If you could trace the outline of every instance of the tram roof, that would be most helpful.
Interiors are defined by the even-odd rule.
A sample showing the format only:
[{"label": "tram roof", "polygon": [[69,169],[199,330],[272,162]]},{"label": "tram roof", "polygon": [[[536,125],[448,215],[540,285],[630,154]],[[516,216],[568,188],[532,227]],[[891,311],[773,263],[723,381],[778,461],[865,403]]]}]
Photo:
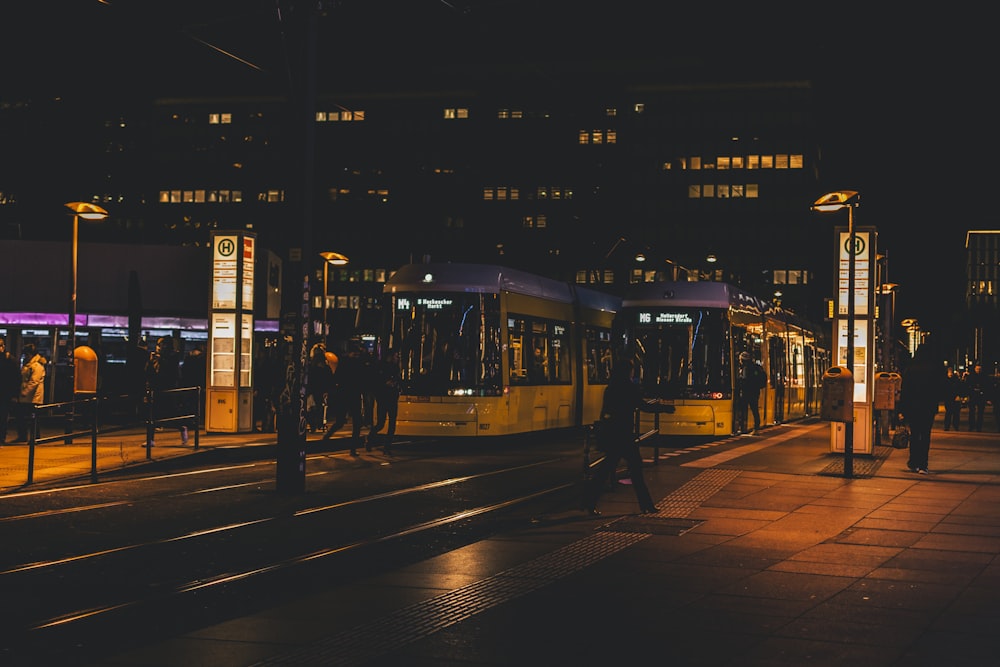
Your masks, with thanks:
[{"label": "tram roof", "polygon": [[790,311],[781,309],[772,302],[755,296],[735,286],[725,283],[713,281],[685,281],[638,283],[630,286],[622,301],[622,307],[633,307],[668,306],[702,308],[731,308],[770,316],[790,324],[813,331],[820,336],[825,335],[823,329]]},{"label": "tram roof", "polygon": [[490,264],[454,263],[414,263],[401,266],[385,284],[384,293],[410,291],[446,291],[484,293],[495,293],[506,291],[538,297],[565,303],[574,303],[574,292],[570,285],[553,279],[519,270]]},{"label": "tram roof", "polygon": [[755,296],[727,283],[712,281],[666,281],[666,282],[635,283],[629,287],[623,299],[623,307],[638,306],[669,305],[683,307],[701,307],[753,309],[763,313],[775,309],[771,302]]}]

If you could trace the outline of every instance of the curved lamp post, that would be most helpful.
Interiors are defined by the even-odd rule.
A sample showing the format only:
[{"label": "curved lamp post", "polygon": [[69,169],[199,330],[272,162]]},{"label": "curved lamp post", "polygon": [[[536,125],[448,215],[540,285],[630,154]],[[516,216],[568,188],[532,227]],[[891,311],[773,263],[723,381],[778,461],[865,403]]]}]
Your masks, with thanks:
[{"label": "curved lamp post", "polygon": [[77,302],[78,248],[78,239],[79,219],[94,220],[101,220],[107,218],[109,214],[106,210],[95,204],[87,202],[71,202],[64,205],[71,211],[73,216],[71,244],[71,282],[69,306],[68,333],[67,352],[70,358],[69,371],[70,400],[75,400],[75,349]]},{"label": "curved lamp post", "polygon": [[327,302],[328,298],[328,270],[330,265],[339,266],[343,266],[349,264],[349,259],[344,255],[340,253],[329,251],[318,253],[324,259],[323,282],[323,321],[322,319],[323,330],[322,339],[325,347],[327,343],[328,330],[327,315],[328,306]]},{"label": "curved lamp post", "polygon": [[[848,212],[848,230],[846,246],[848,257],[846,368],[851,372],[853,398],[854,369],[855,301],[855,272],[857,245],[854,233],[854,210],[859,204],[860,196],[858,192],[849,190],[830,192],[812,204],[812,210],[823,212],[831,212],[846,208]],[[847,478],[853,477],[853,449],[854,421],[853,416],[845,424],[844,461],[844,473]]]}]

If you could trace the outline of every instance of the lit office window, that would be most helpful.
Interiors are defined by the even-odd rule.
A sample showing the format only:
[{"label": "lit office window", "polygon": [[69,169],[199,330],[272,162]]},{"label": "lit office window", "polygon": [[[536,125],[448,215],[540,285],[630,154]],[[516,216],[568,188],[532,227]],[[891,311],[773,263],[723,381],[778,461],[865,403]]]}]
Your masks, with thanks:
[{"label": "lit office window", "polygon": [[606,116],[613,117],[617,115],[617,109],[615,108],[606,108],[605,112]]},{"label": "lit office window", "polygon": [[617,131],[613,130],[606,131],[605,142],[608,144],[617,144]]},{"label": "lit office window", "polygon": [[803,169],[803,154],[793,154],[789,156],[789,167],[792,169]]},{"label": "lit office window", "polygon": [[747,158],[747,168],[752,170],[759,169],[760,165],[760,155],[749,155]]},{"label": "lit office window", "polygon": [[715,198],[715,184],[704,184],[702,187],[702,197],[707,198]]},{"label": "lit office window", "polygon": [[716,163],[717,169],[722,170],[728,170],[730,167],[730,157],[717,157]]},{"label": "lit office window", "polygon": [[596,130],[591,132],[591,142],[594,144],[599,144],[603,143],[603,134],[600,130]]},{"label": "lit office window", "polygon": [[232,120],[232,116],[231,113],[210,113],[209,116],[209,124],[231,124]]},{"label": "lit office window", "polygon": [[719,184],[717,187],[717,198],[729,198],[730,194],[730,186],[726,184]]},{"label": "lit office window", "polygon": [[777,154],[775,157],[775,167],[778,169],[788,169],[788,154]]},{"label": "lit office window", "polygon": [[701,186],[697,184],[693,184],[688,186],[688,198],[701,198]]},{"label": "lit office window", "polygon": [[731,196],[734,198],[743,198],[745,195],[745,186],[741,184],[735,184],[731,186]]},{"label": "lit office window", "polygon": [[746,184],[746,198],[758,198],[759,190],[759,184]]},{"label": "lit office window", "polygon": [[582,145],[589,144],[590,136],[589,132],[585,130],[580,130],[578,134],[578,143]]},{"label": "lit office window", "polygon": [[701,160],[700,156],[690,156],[690,169],[695,170],[700,170],[702,166]]},{"label": "lit office window", "polygon": [[733,156],[731,159],[731,169],[742,169],[744,166],[744,158],[741,156]]},{"label": "lit office window", "polygon": [[761,155],[761,168],[769,169],[774,167],[774,159],[772,155]]},{"label": "lit office window", "polygon": [[444,111],[444,119],[465,119],[469,117],[469,112],[467,108],[445,108]]}]

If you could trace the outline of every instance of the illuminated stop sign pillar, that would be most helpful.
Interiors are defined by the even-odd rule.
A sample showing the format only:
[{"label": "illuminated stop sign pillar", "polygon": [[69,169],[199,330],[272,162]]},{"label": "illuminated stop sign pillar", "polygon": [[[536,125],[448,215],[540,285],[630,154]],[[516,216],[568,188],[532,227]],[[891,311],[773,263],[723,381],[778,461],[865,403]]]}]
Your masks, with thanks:
[{"label": "illuminated stop sign pillar", "polygon": [[219,231],[212,233],[212,265],[210,294],[205,422],[207,432],[251,432],[253,424],[253,375],[252,358],[254,325],[253,314],[255,237],[252,233]]}]

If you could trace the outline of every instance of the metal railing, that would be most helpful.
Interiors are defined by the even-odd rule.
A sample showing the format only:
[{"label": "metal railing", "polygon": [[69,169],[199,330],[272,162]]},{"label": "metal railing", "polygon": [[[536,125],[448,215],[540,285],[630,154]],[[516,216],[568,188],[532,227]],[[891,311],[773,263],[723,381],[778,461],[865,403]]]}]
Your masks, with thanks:
[{"label": "metal railing", "polygon": [[144,428],[146,433],[146,458],[151,461],[156,430],[166,424],[180,424],[179,428],[187,429],[182,438],[184,445],[193,431],[193,448],[197,450],[200,444],[202,389],[198,387],[187,387],[157,392],[147,392],[140,403],[128,395],[92,397],[62,402],[33,405],[28,416],[28,459],[26,484],[33,483],[37,446],[61,441],[67,445],[84,438],[89,438],[91,451],[90,477],[93,482],[97,481],[98,437],[135,428]]}]

